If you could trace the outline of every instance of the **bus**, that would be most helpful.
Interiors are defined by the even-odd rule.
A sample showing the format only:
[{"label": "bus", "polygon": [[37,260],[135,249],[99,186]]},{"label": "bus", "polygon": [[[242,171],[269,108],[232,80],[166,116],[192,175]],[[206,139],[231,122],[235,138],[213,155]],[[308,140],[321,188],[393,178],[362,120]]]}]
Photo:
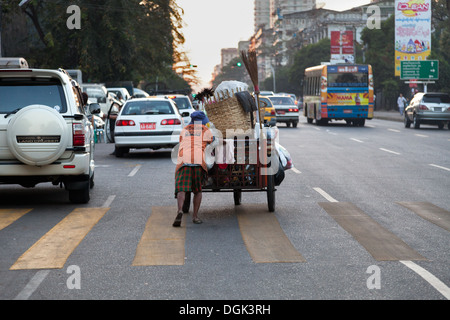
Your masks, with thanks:
[{"label": "bus", "polygon": [[312,67],[305,69],[303,85],[303,91],[304,103],[303,114],[307,119],[307,123],[313,123],[314,119],[317,125],[327,124],[330,120],[345,120],[349,125],[360,126],[365,126],[365,119],[373,119],[374,101],[373,79],[372,68],[370,65],[348,64],[343,64],[331,65],[330,64]]}]

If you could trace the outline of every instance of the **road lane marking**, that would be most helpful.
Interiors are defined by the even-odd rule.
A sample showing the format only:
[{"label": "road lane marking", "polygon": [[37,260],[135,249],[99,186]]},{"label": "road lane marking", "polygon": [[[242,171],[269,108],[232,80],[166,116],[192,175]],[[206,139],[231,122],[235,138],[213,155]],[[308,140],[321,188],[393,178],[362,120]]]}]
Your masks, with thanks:
[{"label": "road lane marking", "polygon": [[362,143],[364,142],[360,140],[355,138],[350,138],[350,140],[352,140],[356,142]]},{"label": "road lane marking", "polygon": [[33,209],[0,209],[0,230],[1,230],[12,224],[14,222],[32,210]]},{"label": "road lane marking", "polygon": [[427,138],[429,137],[427,135],[419,134],[415,134],[415,136]]},{"label": "road lane marking", "polygon": [[394,234],[379,224],[373,219],[352,203],[344,202],[331,203],[329,202],[318,203],[328,214],[362,246],[371,254],[374,259],[378,261],[422,260],[427,260],[410,247]]},{"label": "road lane marking", "polygon": [[391,153],[396,155],[400,155],[400,153],[387,149],[383,148],[378,148],[381,150],[385,152]]},{"label": "road lane marking", "polygon": [[133,177],[139,170],[142,166],[143,165],[138,164],[138,166],[137,164],[133,170],[132,170],[128,176],[129,177]]},{"label": "road lane marking", "polygon": [[450,232],[450,212],[435,205],[428,202],[398,202],[396,203],[412,211],[421,217],[446,230]]},{"label": "road lane marking", "polygon": [[41,270],[37,272],[27,284],[23,290],[13,299],[15,300],[26,300],[32,295],[42,282],[43,282],[50,272],[50,270]]},{"label": "road lane marking", "polygon": [[365,126],[367,127],[374,128],[377,126],[373,125],[366,124]]},{"label": "road lane marking", "polygon": [[185,250],[186,228],[183,222],[181,227],[173,227],[172,224],[177,212],[177,207],[152,207],[150,216],[147,222],[142,236],[137,247],[135,257],[131,266],[183,265],[185,262]]},{"label": "road lane marking", "polygon": [[41,269],[61,269],[71,254],[89,232],[110,208],[77,208],[48,232],[30,248],[11,266],[10,270]]},{"label": "road lane marking", "polygon": [[116,195],[111,195],[111,197],[110,195],[102,206],[102,208],[106,208],[111,206],[112,203],[116,197]]},{"label": "road lane marking", "polygon": [[445,167],[434,164],[428,164],[431,166],[442,169],[448,171],[450,171],[450,168]]},{"label": "road lane marking", "polygon": [[239,226],[244,243],[252,259],[256,263],[299,263],[306,262],[306,259],[297,251],[283,231],[278,221],[273,213],[267,211],[266,206],[256,205],[241,205],[236,208]]},{"label": "road lane marking", "polygon": [[330,202],[338,202],[337,200],[330,196],[330,195],[320,188],[316,187],[317,188],[312,188],[320,194],[326,199]]},{"label": "road lane marking", "polygon": [[394,132],[398,133],[402,131],[395,129],[388,129],[388,131]]},{"label": "road lane marking", "polygon": [[300,171],[294,167],[291,168],[291,169],[294,173],[299,174],[301,174],[301,171]]},{"label": "road lane marking", "polygon": [[438,291],[448,300],[450,300],[450,288],[447,286],[440,280],[432,274],[423,268],[416,264],[411,261],[399,261],[403,264],[418,274]]}]

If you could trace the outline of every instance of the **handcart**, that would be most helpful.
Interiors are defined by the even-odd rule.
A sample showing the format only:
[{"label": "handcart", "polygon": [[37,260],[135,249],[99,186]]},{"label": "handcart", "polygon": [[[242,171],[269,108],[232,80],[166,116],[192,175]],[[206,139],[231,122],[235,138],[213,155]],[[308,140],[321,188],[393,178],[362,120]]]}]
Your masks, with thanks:
[{"label": "handcart", "polygon": [[[272,150],[271,139],[264,139],[234,138],[233,140],[221,141],[225,148],[227,143],[233,143],[232,149],[234,149],[234,162],[221,164],[215,163],[212,168],[208,171],[207,178],[202,188],[202,192],[233,192],[234,205],[241,205],[242,192],[266,192],[269,212],[275,212],[275,181],[271,166],[271,154]],[[182,211],[186,214],[189,210],[191,199],[190,192],[187,191]]]}]

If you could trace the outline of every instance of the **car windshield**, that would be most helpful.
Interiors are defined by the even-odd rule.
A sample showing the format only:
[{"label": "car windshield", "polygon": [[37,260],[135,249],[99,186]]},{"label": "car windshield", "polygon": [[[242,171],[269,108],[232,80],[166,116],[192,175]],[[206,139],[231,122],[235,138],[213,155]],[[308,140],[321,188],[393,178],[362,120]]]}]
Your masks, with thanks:
[{"label": "car windshield", "polygon": [[166,101],[134,101],[126,104],[122,112],[122,115],[147,115],[152,114],[156,115],[161,114],[175,114],[175,113],[170,102]]},{"label": "car windshield", "polygon": [[0,79],[0,113],[7,113],[15,111],[30,105],[44,105],[52,108],[61,113],[67,112],[67,107],[62,86],[59,80],[55,79],[38,79],[34,78],[30,79],[18,78],[16,79]]},{"label": "car windshield", "polygon": [[190,109],[192,108],[190,102],[189,98],[185,97],[178,97],[171,99],[174,100],[179,110],[184,109]]},{"label": "car windshield", "polygon": [[295,104],[292,98],[288,97],[269,97],[269,98],[273,104],[274,105],[293,105]]},{"label": "car windshield", "polygon": [[448,95],[424,95],[424,97],[423,99],[424,103],[450,103],[450,96]]}]

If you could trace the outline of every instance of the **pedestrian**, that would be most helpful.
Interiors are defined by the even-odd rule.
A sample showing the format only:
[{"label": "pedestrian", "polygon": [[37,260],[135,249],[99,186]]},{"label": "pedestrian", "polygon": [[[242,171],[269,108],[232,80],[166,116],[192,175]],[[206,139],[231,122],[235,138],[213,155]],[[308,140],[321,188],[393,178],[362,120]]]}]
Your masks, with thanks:
[{"label": "pedestrian", "polygon": [[397,102],[400,114],[403,116],[403,113],[405,109],[406,100],[403,96],[401,92],[398,97]]},{"label": "pedestrian", "polygon": [[191,122],[184,128],[180,134],[180,141],[178,153],[177,165],[175,171],[175,196],[177,199],[177,215],[173,223],[173,227],[179,227],[181,224],[183,213],[182,209],[187,192],[191,192],[194,194],[193,201],[193,223],[197,224],[201,224],[202,220],[198,218],[198,213],[202,199],[202,185],[207,173],[207,166],[205,160],[205,150],[208,144],[214,140],[212,133],[206,126],[209,120],[203,111],[196,111],[191,114]]}]

